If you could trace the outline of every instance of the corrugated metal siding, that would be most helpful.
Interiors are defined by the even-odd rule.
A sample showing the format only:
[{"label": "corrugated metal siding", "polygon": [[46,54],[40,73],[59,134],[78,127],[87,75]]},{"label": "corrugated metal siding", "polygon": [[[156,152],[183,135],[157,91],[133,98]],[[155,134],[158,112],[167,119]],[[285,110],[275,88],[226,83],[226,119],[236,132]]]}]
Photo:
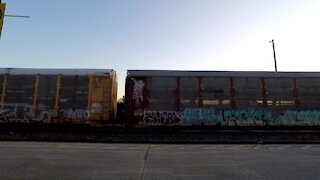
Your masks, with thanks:
[{"label": "corrugated metal siding", "polygon": [[295,106],[293,94],[293,82],[292,78],[267,78],[265,81],[268,94],[267,95],[268,105],[268,109],[282,110],[285,109],[295,109]]},{"label": "corrugated metal siding", "polygon": [[0,73],[0,104],[2,100],[1,101],[2,96],[3,86],[4,79],[4,75],[1,75]]},{"label": "corrugated metal siding", "polygon": [[57,76],[49,75],[41,75],[39,81],[38,94],[37,103],[38,107],[47,107],[51,109],[53,109],[55,108],[55,104],[56,86]]},{"label": "corrugated metal siding", "polygon": [[320,78],[300,78],[298,79],[297,80],[297,87],[299,90],[301,106],[302,109],[309,109],[313,110],[316,109],[320,109]]},{"label": "corrugated metal siding", "polygon": [[5,101],[3,102],[8,103],[19,103],[32,104],[34,92],[34,88],[35,76],[29,75],[22,75],[10,76],[9,74],[7,81],[7,85]]},{"label": "corrugated metal siding", "polygon": [[203,93],[203,106],[206,108],[222,109],[226,109],[230,108],[230,92],[229,90],[230,86],[229,82],[229,78],[223,77],[206,77],[202,79]]},{"label": "corrugated metal siding", "polygon": [[125,121],[128,122],[133,121],[133,113],[134,109],[133,98],[133,78],[129,77],[126,78],[125,87]]},{"label": "corrugated metal siding", "polygon": [[60,100],[59,105],[60,103],[60,108],[65,109],[86,109],[87,107],[88,99],[88,88],[89,80],[87,76],[62,76],[61,81],[60,96]]},{"label": "corrugated metal siding", "polygon": [[174,111],[176,108],[176,88],[177,82],[176,78],[172,77],[151,77],[153,78],[148,78],[148,88],[147,86],[148,93],[148,97],[149,109],[152,110],[157,110]]},{"label": "corrugated metal siding", "polygon": [[238,108],[241,109],[250,109],[252,108],[257,109],[261,109],[263,108],[262,104],[261,85],[261,79],[259,78],[235,78],[236,102]]},{"label": "corrugated metal siding", "polygon": [[109,78],[104,77],[105,80],[102,87],[103,90],[100,98],[101,98],[103,102],[102,105],[102,112],[103,118],[104,120],[108,120],[108,119],[112,118],[112,99],[112,80]]},{"label": "corrugated metal siding", "polygon": [[112,90],[112,97],[110,101],[111,106],[112,108],[110,110],[111,115],[110,118],[115,119],[117,118],[117,113],[118,115],[117,111],[118,111],[117,109],[118,105],[117,107],[118,98],[117,100],[118,88],[117,75],[115,71],[113,77],[113,78],[111,82],[111,87],[110,87]]},{"label": "corrugated metal siding", "polygon": [[198,78],[194,77],[184,77],[180,79],[180,84],[181,102],[181,110],[183,110],[187,108],[195,108],[199,107],[199,95],[198,93],[199,89],[198,85],[199,81]]}]

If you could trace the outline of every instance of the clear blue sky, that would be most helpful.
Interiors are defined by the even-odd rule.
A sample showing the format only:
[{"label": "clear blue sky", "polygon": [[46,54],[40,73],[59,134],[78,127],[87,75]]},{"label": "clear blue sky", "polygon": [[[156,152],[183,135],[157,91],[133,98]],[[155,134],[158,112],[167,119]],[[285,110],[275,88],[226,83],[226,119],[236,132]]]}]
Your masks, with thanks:
[{"label": "clear blue sky", "polygon": [[213,70],[261,70],[274,71],[272,51],[270,40],[275,38],[279,71],[319,71],[320,53],[319,49],[320,37],[320,1],[316,0],[198,0],[95,0],[88,1],[80,0],[16,0],[12,1],[2,0],[7,6],[6,14],[21,15],[29,15],[32,19],[12,18],[6,18],[4,24],[0,46],[0,67],[57,68],[104,68],[117,70],[119,75],[119,96],[124,94],[124,80],[127,69]]}]

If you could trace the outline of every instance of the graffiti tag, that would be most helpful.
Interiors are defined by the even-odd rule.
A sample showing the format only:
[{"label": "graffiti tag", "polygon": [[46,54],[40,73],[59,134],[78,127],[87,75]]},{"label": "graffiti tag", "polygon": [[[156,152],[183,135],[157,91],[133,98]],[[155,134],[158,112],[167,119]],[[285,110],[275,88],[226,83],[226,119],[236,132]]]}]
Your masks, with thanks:
[{"label": "graffiti tag", "polygon": [[181,119],[181,115],[180,112],[172,111],[155,111],[145,110],[144,113],[143,120],[147,123],[155,125],[163,125],[176,124],[180,123]]},{"label": "graffiti tag", "polygon": [[182,115],[182,121],[184,125],[201,124],[219,123],[221,115],[216,115],[214,110],[212,109],[205,109],[199,108],[201,109],[185,109]]},{"label": "graffiti tag", "polygon": [[303,126],[308,125],[320,125],[320,111],[312,110],[301,111],[287,110],[281,111],[255,110],[224,110],[216,111],[213,109],[197,108],[191,109],[187,108],[183,112],[169,111],[156,111],[146,110],[144,111],[143,120],[147,123],[153,125],[153,124],[158,125],[176,124],[191,125],[203,124],[208,125],[238,126],[284,126],[299,125]]},{"label": "graffiti tag", "polygon": [[90,114],[89,110],[82,110],[78,109],[74,110],[72,109],[64,110],[66,109],[63,109],[59,110],[59,115],[60,119],[64,119],[79,120],[89,120],[90,118]]},{"label": "graffiti tag", "polygon": [[47,109],[43,108],[39,108],[35,109],[31,106],[27,104],[22,104],[16,103],[18,104],[0,104],[0,120],[7,122],[26,122],[37,121],[50,120],[53,113],[53,112]]},{"label": "graffiti tag", "polygon": [[137,105],[141,104],[143,101],[143,94],[144,82],[141,80],[134,80],[133,94],[133,98],[136,102]]}]

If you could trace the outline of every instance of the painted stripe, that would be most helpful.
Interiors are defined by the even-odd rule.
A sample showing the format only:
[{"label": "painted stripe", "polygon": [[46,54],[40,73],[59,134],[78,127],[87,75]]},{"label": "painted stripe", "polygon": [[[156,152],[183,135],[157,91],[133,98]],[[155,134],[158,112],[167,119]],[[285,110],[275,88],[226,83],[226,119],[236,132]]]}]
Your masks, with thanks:
[{"label": "painted stripe", "polygon": [[311,147],[312,147],[312,145],[308,145],[301,148],[302,149],[307,149]]},{"label": "painted stripe", "polygon": [[214,146],[210,146],[202,149],[208,149],[206,150],[215,149],[222,149],[226,148],[227,145],[212,145]]},{"label": "painted stripe", "polygon": [[287,145],[283,146],[277,148],[279,149],[284,149],[290,147],[292,145]]},{"label": "painted stripe", "polygon": [[228,149],[238,149],[244,147],[244,145],[235,145],[237,146],[233,146]]}]

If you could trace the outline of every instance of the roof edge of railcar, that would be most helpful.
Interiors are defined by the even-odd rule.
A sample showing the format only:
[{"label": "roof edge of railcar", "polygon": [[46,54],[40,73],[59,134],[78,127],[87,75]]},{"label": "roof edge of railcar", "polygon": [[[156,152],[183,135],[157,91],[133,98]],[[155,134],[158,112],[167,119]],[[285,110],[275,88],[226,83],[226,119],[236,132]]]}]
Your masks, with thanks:
[{"label": "roof edge of railcar", "polygon": [[74,69],[69,68],[63,69],[65,68],[0,68],[0,74],[19,75],[35,75],[39,74],[48,75],[87,75],[104,74],[108,74],[111,76],[112,76],[116,75],[116,71],[113,69],[78,69],[74,68]]},{"label": "roof edge of railcar", "polygon": [[281,77],[320,77],[320,72],[297,72],[283,71],[279,72],[267,71],[202,71],[182,70],[127,70],[127,76],[130,77],[144,77],[161,76],[166,77],[164,76],[179,77],[187,76],[194,77],[276,77],[274,78]]}]

